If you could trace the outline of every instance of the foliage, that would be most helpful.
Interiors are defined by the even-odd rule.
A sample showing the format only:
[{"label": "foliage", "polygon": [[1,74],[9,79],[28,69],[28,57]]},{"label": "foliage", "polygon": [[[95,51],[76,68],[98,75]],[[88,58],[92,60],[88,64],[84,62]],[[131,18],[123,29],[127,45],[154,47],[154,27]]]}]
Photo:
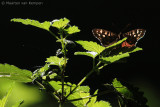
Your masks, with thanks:
[{"label": "foliage", "polygon": [[[40,87],[50,93],[59,102],[60,107],[64,106],[64,103],[71,102],[74,106],[79,107],[111,107],[112,104],[111,104],[107,101],[100,100],[100,101],[97,100],[97,96],[107,94],[108,90],[99,93],[97,89],[92,96],[92,94],[90,94],[90,87],[88,86],[82,86],[81,84],[94,72],[100,71],[101,69],[109,64],[111,64],[120,60],[124,58],[129,57],[131,53],[136,52],[142,50],[142,48],[136,47],[135,47],[131,49],[123,48],[119,48],[119,46],[128,38],[125,38],[107,47],[104,47],[92,41],[87,41],[79,40],[75,41],[76,43],[80,45],[84,48],[85,52],[75,52],[74,55],[83,55],[91,57],[93,60],[93,65],[91,70],[87,75],[82,78],[78,84],[74,84],[69,82],[65,82],[64,80],[67,76],[65,75],[67,63],[68,63],[69,59],[67,56],[68,52],[67,47],[68,44],[73,44],[74,42],[70,40],[67,40],[67,36],[80,32],[80,30],[76,25],[72,26],[69,24],[70,20],[66,18],[64,18],[57,20],[58,19],[51,21],[53,22],[46,21],[42,23],[39,23],[41,22],[35,20],[15,18],[10,20],[13,22],[20,22],[23,24],[27,25],[31,25],[39,28],[44,29],[50,33],[54,38],[55,36],[56,42],[62,43],[61,44],[61,49],[58,49],[56,56],[50,56],[50,57],[46,59],[45,64],[43,67],[37,69],[32,73],[31,71],[27,70],[23,70],[15,66],[7,64],[0,64],[0,78],[5,78],[10,79],[15,81],[24,82],[26,83],[29,82],[37,83]],[[113,84],[109,84],[111,90],[108,92],[114,92],[119,96],[119,100],[117,100],[117,102],[121,101],[119,106],[121,107],[121,105],[125,105],[125,100],[124,98],[128,99],[132,99],[133,95],[126,86],[124,86],[116,79],[114,79],[112,83]],[[7,97],[9,96],[10,92],[11,91],[9,91],[6,97],[1,100],[0,103],[2,107],[5,105]],[[50,29],[50,27],[54,27],[54,28],[58,29],[58,32],[53,33]],[[17,107],[20,105],[21,101],[14,106],[12,107]],[[61,57],[59,56],[62,55]]]},{"label": "foliage", "polygon": [[44,29],[48,31],[49,31],[50,23],[49,21],[44,21],[46,22],[40,23],[39,21],[28,19],[14,18],[16,19],[11,19],[11,21],[16,22],[21,22],[22,24],[35,26],[36,27]]},{"label": "foliage", "polygon": [[6,78],[17,81],[22,82],[32,82],[31,75],[32,77],[32,72],[27,70],[23,70],[13,65],[6,64],[2,65],[4,64],[0,64],[0,77],[2,78]]},{"label": "foliage", "polygon": [[[0,100],[0,107],[5,107],[6,104],[8,100],[8,98],[10,95],[12,91],[13,87],[13,85],[9,90],[6,96],[1,99]],[[23,102],[23,100],[19,101],[15,104],[11,107],[19,107]]]}]

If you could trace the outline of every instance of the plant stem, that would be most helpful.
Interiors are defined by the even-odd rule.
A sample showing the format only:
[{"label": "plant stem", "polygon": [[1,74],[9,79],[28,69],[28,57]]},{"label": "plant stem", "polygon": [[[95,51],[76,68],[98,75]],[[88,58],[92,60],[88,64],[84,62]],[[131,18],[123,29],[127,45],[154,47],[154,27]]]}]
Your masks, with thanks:
[{"label": "plant stem", "polygon": [[41,87],[43,88],[41,89],[45,89],[44,85],[43,85],[39,82],[36,80],[34,81]]},{"label": "plant stem", "polygon": [[62,105],[63,104],[59,103],[59,107],[62,107]]},{"label": "plant stem", "polygon": [[61,104],[65,103],[64,102],[64,79],[65,75],[64,75],[67,61],[66,53],[67,55],[66,51],[66,47],[65,42],[63,39],[64,39],[63,36],[63,32],[60,32],[61,41],[63,56],[64,54],[64,63],[63,68],[61,74],[62,90],[62,93],[61,97],[62,99]]},{"label": "plant stem", "polygon": [[93,60],[93,67],[91,71],[79,82],[76,86],[65,98],[66,99],[79,87],[90,75],[94,72],[95,66],[95,57]]}]

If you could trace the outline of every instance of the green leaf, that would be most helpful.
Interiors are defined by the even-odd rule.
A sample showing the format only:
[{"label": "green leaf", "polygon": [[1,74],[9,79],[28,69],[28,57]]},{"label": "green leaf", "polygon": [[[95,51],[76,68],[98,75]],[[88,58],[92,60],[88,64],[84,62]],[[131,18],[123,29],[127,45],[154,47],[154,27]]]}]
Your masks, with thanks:
[{"label": "green leaf", "polygon": [[62,19],[62,18],[58,20],[55,20],[52,25],[54,27],[59,28],[57,29],[65,28],[70,21],[69,19],[65,18]]},{"label": "green leaf", "polygon": [[19,101],[14,105],[11,107],[20,107],[20,106],[24,101],[25,100],[21,100]]},{"label": "green leaf", "polygon": [[44,29],[48,31],[49,31],[49,29],[51,25],[49,21],[46,21],[42,23],[38,22],[40,21],[28,19],[14,18],[15,19],[11,19],[11,21],[16,22],[21,22],[22,24],[35,26],[36,27]]},{"label": "green leaf", "polygon": [[44,61],[47,62],[51,65],[55,65],[60,66],[64,65],[64,58],[62,57],[60,58],[56,56],[52,56],[46,59],[48,60]]},{"label": "green leaf", "polygon": [[[82,98],[90,95],[89,90],[91,89],[87,86],[80,86],[66,99],[68,100],[72,100]],[[62,86],[62,83],[59,81],[50,81],[49,83],[58,93],[62,93],[62,88],[61,90]],[[77,86],[74,84],[72,84],[68,82],[66,82],[68,83],[64,82],[65,86],[64,84],[64,92],[66,97],[71,91],[72,90]],[[85,98],[87,99],[76,100],[78,101],[74,101],[70,102],[73,103],[75,106],[80,107],[84,107],[89,100],[89,98]]]},{"label": "green leaf", "polygon": [[98,101],[91,107],[112,107],[109,102],[103,101]]},{"label": "green leaf", "polygon": [[[105,101],[97,101],[97,96],[95,96],[91,98],[89,104],[88,102],[87,107],[111,107],[110,103]],[[97,89],[94,93],[95,94],[93,95],[98,94],[98,90]]]},{"label": "green leaf", "polygon": [[0,100],[0,107],[5,107],[6,104],[9,96],[11,94],[13,87],[13,85],[9,90],[6,96],[2,98],[4,99]]},{"label": "green leaf", "polygon": [[[90,95],[91,94],[87,93],[79,91],[80,92],[76,92],[72,94],[68,97],[68,100],[76,99],[85,97]],[[87,102],[89,101],[89,98],[85,98],[87,99],[84,99],[76,101],[70,102],[77,107],[85,107]]]},{"label": "green leaf", "polygon": [[89,41],[75,41],[79,44],[83,46],[82,47],[88,51],[97,52],[99,54],[106,48],[100,45],[95,42]]},{"label": "green leaf", "polygon": [[124,42],[127,38],[122,38],[124,39],[120,40],[117,42],[105,48],[109,49],[107,48],[112,48],[117,46]]},{"label": "green leaf", "polygon": [[[67,99],[68,101],[72,101],[70,102],[77,107],[87,107],[85,106],[90,107],[111,107],[109,102],[101,101],[97,102],[99,101],[96,102],[97,98],[97,96],[95,96],[91,98],[89,98],[90,96],[90,88],[87,86],[79,86]],[[50,81],[49,83],[56,91],[57,92],[62,93],[61,87],[62,89],[62,83],[59,81]],[[77,86],[74,84],[72,84],[68,82],[66,84],[64,81],[65,86],[64,84],[64,93],[66,93],[65,96],[66,96]],[[98,93],[98,90],[96,90],[94,94],[94,95]],[[80,100],[75,100],[78,99]]]},{"label": "green leaf", "polygon": [[[93,106],[95,103],[97,99],[97,96],[93,96],[95,97],[92,97],[87,105],[89,107],[93,107]],[[93,95],[94,95],[98,94],[98,90],[96,90]]]},{"label": "green leaf", "polygon": [[50,79],[54,79],[57,75],[58,74],[54,73],[50,75],[49,76]]},{"label": "green leaf", "polygon": [[107,57],[103,57],[98,60],[100,60],[105,63],[109,64],[119,60],[126,57],[129,57],[129,53],[125,53],[117,55]]},{"label": "green leaf", "polygon": [[74,55],[84,55],[94,58],[99,54],[96,52],[75,52]]},{"label": "green leaf", "polygon": [[138,47],[137,47],[132,50],[128,52],[131,53],[143,50],[142,48]]},{"label": "green leaf", "polygon": [[66,30],[68,34],[72,34],[75,33],[80,32],[80,28],[79,30],[77,26],[70,26],[70,27],[66,29]]},{"label": "green leaf", "polygon": [[[117,42],[105,48],[103,52],[102,53],[103,56],[110,55],[108,54],[113,54],[114,53],[115,54],[119,53],[119,51],[123,50],[120,48],[115,48],[124,42],[127,38],[123,38],[125,39],[120,40]],[[117,53],[115,53],[115,52],[116,52]]]},{"label": "green leaf", "polygon": [[[62,83],[59,81],[50,81],[49,84],[57,91],[61,93]],[[65,83],[67,82],[64,82],[65,86],[64,84],[64,88],[67,96],[69,94],[71,90],[75,88],[77,86],[75,84],[71,84],[70,82]],[[80,86],[74,91],[78,91],[89,92],[90,88],[87,86]]]},{"label": "green leaf", "polygon": [[131,99],[133,96],[133,94],[129,91],[127,87],[123,86],[120,82],[119,80],[118,82],[116,78],[115,78],[112,83],[114,88],[126,98]]},{"label": "green leaf", "polygon": [[7,64],[0,64],[0,78],[4,78],[9,79],[20,82],[32,82],[31,75],[32,77],[32,72],[28,70],[23,70],[15,66]]}]

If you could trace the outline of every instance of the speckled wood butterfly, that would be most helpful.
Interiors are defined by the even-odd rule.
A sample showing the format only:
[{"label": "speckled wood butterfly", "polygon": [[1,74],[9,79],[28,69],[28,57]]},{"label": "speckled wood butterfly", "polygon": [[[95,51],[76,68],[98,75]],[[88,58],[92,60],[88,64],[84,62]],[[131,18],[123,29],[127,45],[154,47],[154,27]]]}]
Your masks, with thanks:
[{"label": "speckled wood butterfly", "polygon": [[106,47],[113,44],[114,43],[115,43],[121,39],[122,38],[128,37],[127,38],[127,40],[122,43],[121,46],[121,47],[125,47],[130,48],[134,46],[136,46],[137,42],[142,38],[144,37],[146,30],[142,29],[135,29],[130,31],[126,33],[121,33],[117,34],[107,30],[101,29],[93,29],[92,31],[94,36],[99,40],[104,47]]}]

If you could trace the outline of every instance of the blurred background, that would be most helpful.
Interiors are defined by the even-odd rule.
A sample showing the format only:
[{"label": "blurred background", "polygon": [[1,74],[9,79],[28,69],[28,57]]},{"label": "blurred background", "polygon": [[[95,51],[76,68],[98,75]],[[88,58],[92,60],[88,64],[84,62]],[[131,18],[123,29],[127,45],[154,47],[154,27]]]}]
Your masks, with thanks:
[{"label": "blurred background", "polygon": [[[10,22],[10,19],[15,18],[21,18],[25,19],[27,18],[37,20],[41,22],[47,21],[51,21],[54,19],[67,18],[71,20],[70,24],[78,26],[81,32],[74,35],[67,39],[74,40],[85,40],[94,41],[98,43],[100,42],[97,39],[93,37],[91,30],[94,28],[102,28],[117,33],[121,32],[126,25],[130,24],[131,25],[122,32],[126,32],[133,29],[140,28],[146,29],[146,33],[143,39],[142,38],[136,46],[143,48],[143,51],[138,52],[134,53],[127,59],[127,63],[117,63],[110,65],[103,69],[100,75],[93,74],[83,85],[89,85],[93,89],[92,92],[96,89],[101,87],[105,83],[110,82],[116,77],[120,80],[127,82],[138,88],[139,91],[144,92],[143,94],[148,100],[147,104],[151,107],[157,107],[160,105],[159,101],[160,97],[159,90],[160,90],[159,73],[159,38],[159,26],[160,12],[156,5],[153,6],[156,8],[147,8],[152,6],[137,3],[132,3],[126,4],[120,3],[112,3],[104,0],[100,1],[93,1],[89,0],[84,2],[76,1],[72,2],[64,1],[49,1],[35,0],[39,5],[29,3],[29,1],[23,1],[27,4],[10,4],[3,0],[0,6],[1,18],[0,53],[0,63],[6,63],[14,65],[22,69],[27,69],[33,71],[39,66],[43,66],[47,57],[55,55],[56,50],[60,48],[59,43],[56,43],[54,38],[47,31],[31,26],[25,26],[20,23],[16,23]],[[34,84],[26,84],[16,83],[15,87],[10,98],[11,103],[15,103],[14,99],[24,99],[24,103],[21,107],[47,107],[56,107],[59,105],[55,105],[53,98],[45,92],[41,92],[38,87],[34,86]],[[91,70],[92,64],[90,58],[83,56],[75,56],[73,55],[75,51],[83,51],[81,47],[77,45],[76,48],[70,48],[69,55],[69,62],[68,62],[66,75],[68,75],[67,81],[70,81],[74,83],[78,83],[82,77],[83,77]],[[7,86],[11,84],[11,81],[4,80],[0,80],[0,99],[7,93]],[[6,107],[10,107],[9,105]]]}]

